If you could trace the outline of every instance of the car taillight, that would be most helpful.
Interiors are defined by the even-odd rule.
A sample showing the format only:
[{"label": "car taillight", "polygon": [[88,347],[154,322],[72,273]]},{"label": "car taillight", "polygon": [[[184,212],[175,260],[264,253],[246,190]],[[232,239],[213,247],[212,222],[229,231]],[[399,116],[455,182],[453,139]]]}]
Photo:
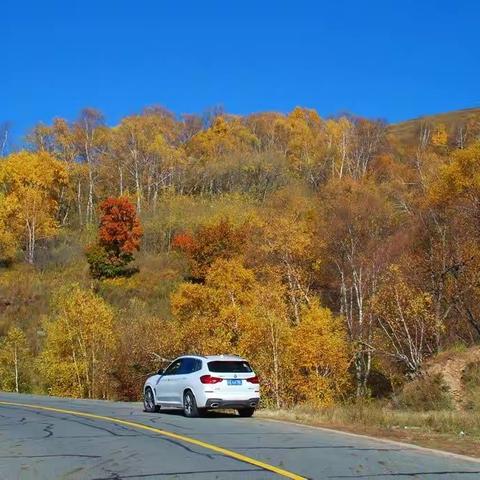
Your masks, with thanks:
[{"label": "car taillight", "polygon": [[222,382],[223,380],[222,378],[210,376],[211,375],[204,375],[200,377],[200,380],[202,384],[214,384]]},{"label": "car taillight", "polygon": [[247,378],[246,381],[253,384],[259,384],[260,382],[258,376],[253,376],[255,377]]}]

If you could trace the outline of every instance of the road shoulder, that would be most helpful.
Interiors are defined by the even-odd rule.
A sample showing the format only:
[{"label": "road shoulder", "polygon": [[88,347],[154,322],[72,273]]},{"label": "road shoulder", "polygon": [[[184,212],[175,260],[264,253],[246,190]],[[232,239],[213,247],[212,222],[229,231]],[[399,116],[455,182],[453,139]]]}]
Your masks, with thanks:
[{"label": "road shoulder", "polygon": [[376,427],[350,426],[318,422],[311,418],[286,411],[264,410],[257,410],[256,417],[267,421],[294,424],[327,432],[332,432],[357,438],[373,440],[403,447],[407,447],[438,455],[449,456],[457,459],[480,463],[480,441],[467,436],[459,436],[447,435],[410,429],[384,429]]}]

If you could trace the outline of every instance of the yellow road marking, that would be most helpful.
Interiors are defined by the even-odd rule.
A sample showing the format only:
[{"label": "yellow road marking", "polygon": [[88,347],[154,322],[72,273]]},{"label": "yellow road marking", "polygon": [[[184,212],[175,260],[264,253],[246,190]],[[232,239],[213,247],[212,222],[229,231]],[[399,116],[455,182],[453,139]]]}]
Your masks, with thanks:
[{"label": "yellow road marking", "polygon": [[230,450],[189,437],[135,422],[128,421],[112,417],[98,415],[86,412],[67,410],[39,405],[0,401],[0,405],[13,406],[21,407],[79,416],[89,418],[106,421],[152,432],[187,443],[199,446],[249,464],[254,465],[268,471],[273,472],[283,477],[295,480],[306,480],[304,477],[274,466],[268,464],[255,459]]}]

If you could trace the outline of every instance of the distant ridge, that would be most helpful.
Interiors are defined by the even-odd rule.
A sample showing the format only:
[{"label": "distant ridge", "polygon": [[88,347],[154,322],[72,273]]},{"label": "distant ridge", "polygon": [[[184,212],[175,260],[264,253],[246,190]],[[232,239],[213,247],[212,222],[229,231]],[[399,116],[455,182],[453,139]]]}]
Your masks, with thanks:
[{"label": "distant ridge", "polygon": [[480,107],[473,107],[464,109],[422,116],[390,125],[390,132],[397,136],[402,141],[408,142],[416,140],[420,126],[425,123],[427,124],[436,125],[442,123],[444,124],[449,132],[453,132],[455,128],[470,121],[480,122]]}]

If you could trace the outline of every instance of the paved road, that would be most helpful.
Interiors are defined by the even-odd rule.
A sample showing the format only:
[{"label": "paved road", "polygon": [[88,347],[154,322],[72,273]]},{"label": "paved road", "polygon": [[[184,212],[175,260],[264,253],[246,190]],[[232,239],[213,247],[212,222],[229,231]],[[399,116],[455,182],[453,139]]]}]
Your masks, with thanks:
[{"label": "paved road", "polygon": [[139,403],[130,403],[61,399],[37,396],[0,393],[0,402],[29,404],[37,407],[0,404],[0,480],[47,479],[111,480],[130,479],[263,479],[277,478],[342,479],[399,479],[403,478],[480,480],[480,464],[465,459],[428,452],[392,443],[388,443],[295,425],[252,418],[248,419],[217,413],[206,418],[188,419],[177,413],[146,414]]}]

